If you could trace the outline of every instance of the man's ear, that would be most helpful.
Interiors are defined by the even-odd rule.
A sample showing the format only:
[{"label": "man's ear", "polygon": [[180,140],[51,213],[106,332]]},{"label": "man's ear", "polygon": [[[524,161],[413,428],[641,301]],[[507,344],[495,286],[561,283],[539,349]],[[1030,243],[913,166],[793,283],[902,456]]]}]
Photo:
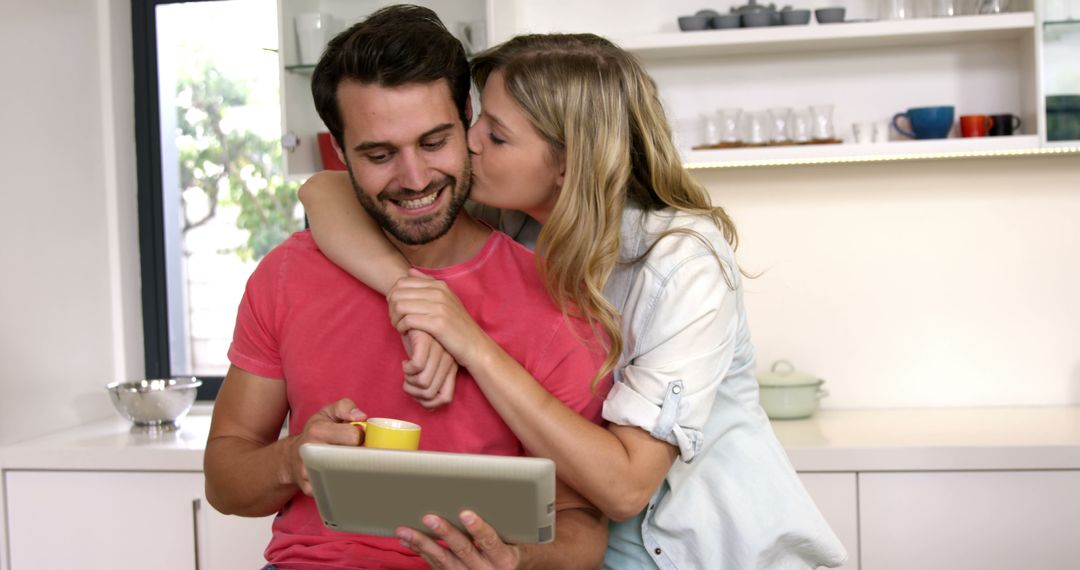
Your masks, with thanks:
[{"label": "man's ear", "polygon": [[470,95],[466,100],[465,107],[465,117],[466,121],[465,128],[468,129],[472,124],[473,119],[472,98]]},{"label": "man's ear", "polygon": [[332,136],[331,137],[332,146],[338,158],[342,164],[348,164],[344,156],[343,152],[338,143],[336,137]]}]

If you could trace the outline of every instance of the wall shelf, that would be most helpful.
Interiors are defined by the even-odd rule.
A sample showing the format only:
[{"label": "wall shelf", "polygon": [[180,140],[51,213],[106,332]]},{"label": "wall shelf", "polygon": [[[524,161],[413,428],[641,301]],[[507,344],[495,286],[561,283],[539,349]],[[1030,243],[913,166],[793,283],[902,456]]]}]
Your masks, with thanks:
[{"label": "wall shelf", "polygon": [[297,74],[310,76],[313,72],[315,68],[315,64],[298,64],[294,65],[285,65],[285,70],[291,73],[297,73]]},{"label": "wall shelf", "polygon": [[1019,38],[1035,29],[1035,14],[1030,12],[989,15],[962,16],[949,18],[929,18],[895,21],[876,21],[734,29],[652,34],[616,39],[619,45],[645,59],[669,59],[751,54],[862,49],[869,48],[956,44]]},{"label": "wall shelf", "polygon": [[736,167],[883,162],[903,160],[920,160],[954,158],[1024,156],[1037,155],[1080,154],[1080,145],[1042,146],[1037,135],[1019,135],[1019,136],[897,141],[882,143],[792,146],[693,151],[683,152],[684,165],[689,169],[731,168]]}]

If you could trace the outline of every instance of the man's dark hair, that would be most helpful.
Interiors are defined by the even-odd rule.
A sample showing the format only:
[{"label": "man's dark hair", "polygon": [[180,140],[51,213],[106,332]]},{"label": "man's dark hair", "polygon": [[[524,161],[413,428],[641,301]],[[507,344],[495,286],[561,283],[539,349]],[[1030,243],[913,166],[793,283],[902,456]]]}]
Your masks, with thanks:
[{"label": "man's dark hair", "polygon": [[313,73],[312,92],[317,111],[331,134],[344,151],[343,126],[336,90],[342,81],[352,80],[367,84],[395,87],[413,83],[429,83],[446,79],[463,124],[468,127],[465,110],[470,88],[469,66],[462,44],[447,29],[435,12],[427,8],[410,5],[395,5],[383,8],[333,38],[328,44]]}]

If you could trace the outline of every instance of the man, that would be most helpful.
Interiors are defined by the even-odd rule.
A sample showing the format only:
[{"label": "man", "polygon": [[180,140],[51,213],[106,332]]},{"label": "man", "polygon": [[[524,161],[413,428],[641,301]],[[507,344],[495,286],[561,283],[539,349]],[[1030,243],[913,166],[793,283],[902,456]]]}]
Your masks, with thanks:
[{"label": "man", "polygon": [[[523,455],[523,447],[463,371],[452,403],[430,411],[401,390],[402,362],[406,357],[400,338],[387,319],[387,300],[337,268],[319,252],[308,232],[299,232],[269,253],[250,278],[239,311],[230,357],[232,364],[216,403],[205,459],[207,496],[218,511],[254,517],[279,512],[265,557],[276,568],[423,568],[425,560],[438,567],[598,566],[606,544],[606,526],[594,508],[562,484],[557,487],[557,540],[551,545],[507,548],[473,512],[461,516],[472,537],[462,535],[436,516],[421,521],[446,541],[445,549],[402,528],[403,540],[329,531],[321,523],[298,451],[303,442],[357,445],[363,435],[347,422],[366,418],[366,413],[414,421],[424,428],[420,449],[507,455]],[[581,340],[581,331],[550,302],[530,253],[460,210],[468,193],[469,169],[465,132],[468,115],[468,69],[462,47],[429,9],[394,5],[379,11],[332,40],[312,77],[316,106],[340,148],[361,202],[413,265],[446,282],[485,331],[566,404],[598,422],[601,401],[590,392],[589,381],[602,359]],[[287,413],[290,437],[277,439]]]}]

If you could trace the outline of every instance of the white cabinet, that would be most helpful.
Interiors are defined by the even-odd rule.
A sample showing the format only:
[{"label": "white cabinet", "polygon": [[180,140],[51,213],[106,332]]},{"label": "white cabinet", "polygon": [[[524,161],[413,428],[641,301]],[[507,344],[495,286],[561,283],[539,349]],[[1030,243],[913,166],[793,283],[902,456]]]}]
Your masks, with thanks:
[{"label": "white cabinet", "polygon": [[800,478],[821,513],[838,537],[848,553],[848,560],[841,568],[849,570],[859,569],[858,502],[856,473],[799,473]]},{"label": "white cabinet", "polygon": [[[676,18],[703,8],[697,0],[596,0],[574,3],[551,0],[474,0],[456,2],[434,1],[418,2],[432,7],[459,36],[465,26],[483,30],[490,45],[521,33],[593,32],[610,38],[639,57],[656,80],[687,168],[1038,154],[1080,153],[1080,141],[1048,142],[1044,90],[1055,92],[1039,75],[1060,68],[1068,69],[1078,53],[1076,42],[1051,41],[1062,34],[1044,35],[1043,19],[1030,0],[1012,1],[1010,13],[877,21],[877,0],[849,0],[839,3],[847,8],[848,23],[678,32]],[[293,17],[304,10],[333,13],[342,24],[354,22],[384,3],[367,0],[280,0],[282,67],[283,132],[296,134],[301,145],[286,153],[286,173],[292,178],[305,177],[321,167],[314,138],[323,128],[311,104],[308,70],[296,67]],[[820,104],[834,105],[834,132],[844,143],[692,150],[705,141],[704,117],[724,108],[760,113],[779,108],[803,109]],[[957,126],[949,139],[908,140],[888,126],[894,114],[912,107],[953,105],[956,115],[1015,114],[1023,122],[1017,135],[960,139]],[[890,132],[888,142],[854,143],[853,125],[875,125]],[[814,9],[823,5],[815,0],[789,0],[794,8]],[[1056,106],[1073,105],[1072,100],[1057,99]],[[745,2],[730,0],[720,11]],[[1050,23],[1054,30],[1071,23]],[[1051,47],[1044,63],[1044,43]]]},{"label": "white cabinet", "polygon": [[5,472],[10,570],[43,570],[73,568],[101,569],[150,568],[157,570],[229,570],[237,568],[258,568],[263,562],[262,552],[269,541],[271,518],[245,519],[220,515],[208,505],[203,495],[203,477],[201,473],[60,471],[10,470]]},{"label": "white cabinet", "polygon": [[919,569],[923,570],[971,568],[986,570],[1029,568],[1043,570],[1070,570],[1078,567],[1077,545],[1080,541],[1080,471],[1028,471],[859,473],[859,515],[862,567],[868,570]]},{"label": "white cabinet", "polygon": [[[603,0],[556,7],[554,0],[519,0],[504,8],[492,37],[496,41],[520,32],[593,32],[608,36],[641,58],[657,82],[686,163],[691,168],[961,156],[1028,154],[1063,151],[1047,144],[1040,80],[1041,19],[1029,2],[1015,1],[1009,5],[1013,13],[876,21],[878,1],[851,0],[830,4],[846,6],[850,23],[821,25],[812,21],[809,25],[678,32],[675,17],[700,10],[700,2],[677,0],[663,3]],[[803,108],[817,104],[833,104],[835,133],[844,144],[802,145],[690,150],[704,142],[703,117],[723,108],[736,108],[761,113],[773,108]],[[912,107],[954,105],[956,115],[1013,113],[1024,121],[1019,136],[960,138],[956,131],[949,139],[912,141],[890,129],[889,143],[853,143],[854,123],[886,125],[895,114]],[[776,2],[810,10],[823,4],[810,0]],[[723,12],[742,1],[735,0],[711,7]]]}]

